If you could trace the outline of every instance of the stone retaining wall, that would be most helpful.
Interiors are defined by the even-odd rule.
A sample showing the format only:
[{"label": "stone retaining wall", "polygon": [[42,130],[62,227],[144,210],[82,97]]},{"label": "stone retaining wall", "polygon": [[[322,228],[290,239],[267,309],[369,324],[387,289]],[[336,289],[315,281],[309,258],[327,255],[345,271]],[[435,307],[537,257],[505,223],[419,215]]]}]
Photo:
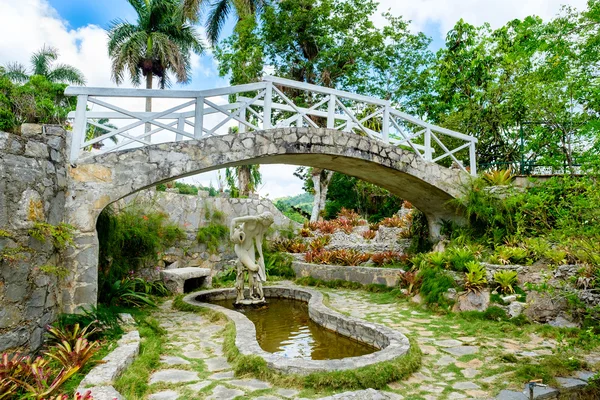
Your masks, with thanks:
[{"label": "stone retaining wall", "polygon": [[[197,242],[196,237],[199,229],[209,224],[215,211],[222,213],[224,218],[222,224],[229,226],[231,220],[236,217],[250,215],[257,215],[267,211],[274,215],[273,229],[277,231],[299,229],[301,225],[289,219],[278,210],[270,200],[262,198],[207,197],[208,192],[201,191],[198,195],[186,195],[168,191],[164,192],[148,189],[128,196],[116,203],[116,207],[123,207],[134,202],[138,204],[143,204],[168,215],[170,222],[179,226],[184,230],[186,237],[174,247],[166,250],[164,254],[164,261],[168,264],[179,260],[178,267],[198,266],[219,269],[224,262],[236,258],[229,237],[220,244],[217,254],[209,253],[205,244]],[[154,276],[147,276],[156,270],[152,264],[149,271],[144,277],[152,279],[159,279],[158,273],[154,273]]]},{"label": "stone retaining wall", "polygon": [[0,252],[14,251],[15,259],[0,256],[0,352],[17,348],[26,352],[35,350],[40,347],[45,326],[53,321],[60,309],[62,290],[70,279],[59,279],[56,273],[52,273],[53,268],[62,266],[62,255],[57,252],[49,239],[43,243],[31,237],[29,231],[38,222],[45,222],[56,225],[64,221],[65,196],[67,184],[65,131],[59,127],[24,124],[20,134],[0,133]]},{"label": "stone retaining wall", "polygon": [[200,293],[193,293],[185,297],[184,301],[190,304],[208,308],[225,314],[228,319],[234,322],[236,329],[236,345],[241,354],[260,356],[267,362],[268,367],[283,373],[292,373],[304,375],[320,371],[329,371],[354,369],[394,359],[407,354],[410,347],[408,339],[401,333],[381,325],[364,321],[338,313],[326,307],[323,303],[323,295],[319,292],[307,289],[277,286],[264,288],[266,298],[275,297],[295,299],[307,302],[309,315],[312,320],[328,329],[335,331],[341,334],[377,347],[379,351],[363,356],[332,360],[307,360],[285,357],[264,351],[260,346],[256,338],[256,329],[253,323],[241,313],[202,301],[209,299],[234,299],[236,295],[235,289],[222,289],[212,290]]},{"label": "stone retaining wall", "polygon": [[401,276],[405,271],[401,269],[372,267],[350,266],[324,265],[293,261],[292,266],[297,278],[309,277],[326,281],[341,280],[359,283],[364,285],[373,284],[379,284],[394,287],[399,285]]}]

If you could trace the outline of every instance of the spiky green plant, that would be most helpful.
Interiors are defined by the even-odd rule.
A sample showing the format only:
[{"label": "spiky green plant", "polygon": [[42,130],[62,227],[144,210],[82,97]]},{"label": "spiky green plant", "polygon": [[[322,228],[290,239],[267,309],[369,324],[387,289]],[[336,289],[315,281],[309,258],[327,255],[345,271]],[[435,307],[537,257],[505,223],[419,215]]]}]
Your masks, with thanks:
[{"label": "spiky green plant", "polygon": [[465,281],[464,286],[467,291],[472,292],[477,292],[481,290],[487,284],[486,271],[482,264],[478,262],[472,261],[465,264],[467,271],[465,274]]},{"label": "spiky green plant", "polygon": [[509,185],[514,179],[515,175],[513,175],[511,169],[494,170],[484,173],[483,176],[486,181],[492,185],[497,186]]},{"label": "spiky green plant", "polygon": [[504,271],[499,271],[494,274],[494,282],[497,284],[499,291],[505,294],[511,294],[515,292],[514,287],[513,287],[517,281],[517,277],[518,275],[516,271],[506,270]]}]

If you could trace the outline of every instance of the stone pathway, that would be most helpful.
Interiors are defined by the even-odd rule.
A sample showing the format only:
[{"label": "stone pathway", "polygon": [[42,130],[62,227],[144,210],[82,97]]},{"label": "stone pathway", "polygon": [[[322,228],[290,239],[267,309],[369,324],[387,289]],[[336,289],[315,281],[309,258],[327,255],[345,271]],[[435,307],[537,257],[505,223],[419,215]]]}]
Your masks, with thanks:
[{"label": "stone pathway", "polygon": [[[502,389],[518,390],[515,386],[511,387],[510,374],[516,365],[499,361],[500,356],[508,354],[524,360],[551,353],[557,343],[532,334],[508,338],[504,335],[474,329],[472,324],[461,326],[461,321],[453,321],[426,311],[421,311],[406,303],[380,304],[373,302],[368,293],[360,291],[325,290],[328,296],[330,307],[346,314],[370,321],[381,323],[417,339],[423,352],[423,366],[418,372],[402,382],[394,382],[389,385],[391,391],[376,391],[372,390],[338,393],[321,399],[390,399],[394,400],[411,399],[433,400],[438,399],[492,399]],[[154,315],[168,334],[159,369],[151,374],[149,383],[151,394],[146,398],[155,400],[196,399],[211,399],[220,400],[243,399],[272,400],[317,398],[311,391],[276,387],[267,382],[254,379],[237,379],[222,352],[224,322],[212,322],[197,314],[173,310],[169,301],[164,303]]]},{"label": "stone pathway", "polygon": [[[172,310],[172,301],[166,301],[154,315],[167,333],[167,339],[159,368],[151,374],[149,381],[150,391],[147,400],[171,400],[196,399],[219,400],[246,399],[266,400],[303,399],[301,390],[274,387],[270,383],[255,379],[237,379],[222,352],[223,334],[224,322],[212,322],[197,314]],[[352,392],[352,399],[386,399],[401,400],[402,397],[391,393],[387,394],[372,390]]]}]

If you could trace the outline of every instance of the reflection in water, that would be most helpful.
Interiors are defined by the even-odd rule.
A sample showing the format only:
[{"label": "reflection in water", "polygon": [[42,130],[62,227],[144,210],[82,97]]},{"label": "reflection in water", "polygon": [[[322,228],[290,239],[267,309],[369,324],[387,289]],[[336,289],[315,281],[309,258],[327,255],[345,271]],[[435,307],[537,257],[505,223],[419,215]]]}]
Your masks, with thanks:
[{"label": "reflection in water", "polygon": [[308,307],[305,302],[289,299],[267,298],[268,306],[263,308],[246,308],[238,309],[233,307],[233,299],[226,300],[210,301],[215,304],[244,313],[256,326],[258,342],[263,350],[290,358],[297,358],[317,360],[336,359],[365,355],[377,351],[375,347],[354,340],[327,329],[317,324],[310,319],[308,313]]}]

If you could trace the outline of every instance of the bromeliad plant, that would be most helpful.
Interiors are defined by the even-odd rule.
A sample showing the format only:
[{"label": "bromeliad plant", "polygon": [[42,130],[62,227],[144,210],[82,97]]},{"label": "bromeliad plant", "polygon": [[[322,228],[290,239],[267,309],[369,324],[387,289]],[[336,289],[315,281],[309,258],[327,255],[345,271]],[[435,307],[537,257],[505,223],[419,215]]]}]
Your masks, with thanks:
[{"label": "bromeliad plant", "polygon": [[506,271],[499,271],[494,274],[494,281],[497,285],[499,291],[505,294],[511,294],[515,292],[514,287],[517,281],[517,272],[508,270]]},{"label": "bromeliad plant", "polygon": [[465,289],[469,292],[480,292],[487,283],[486,271],[482,264],[474,261],[470,261],[466,265],[467,272],[465,274]]},{"label": "bromeliad plant", "polygon": [[516,176],[512,174],[511,168],[508,169],[494,170],[483,173],[483,179],[491,185],[498,186],[510,185]]}]

